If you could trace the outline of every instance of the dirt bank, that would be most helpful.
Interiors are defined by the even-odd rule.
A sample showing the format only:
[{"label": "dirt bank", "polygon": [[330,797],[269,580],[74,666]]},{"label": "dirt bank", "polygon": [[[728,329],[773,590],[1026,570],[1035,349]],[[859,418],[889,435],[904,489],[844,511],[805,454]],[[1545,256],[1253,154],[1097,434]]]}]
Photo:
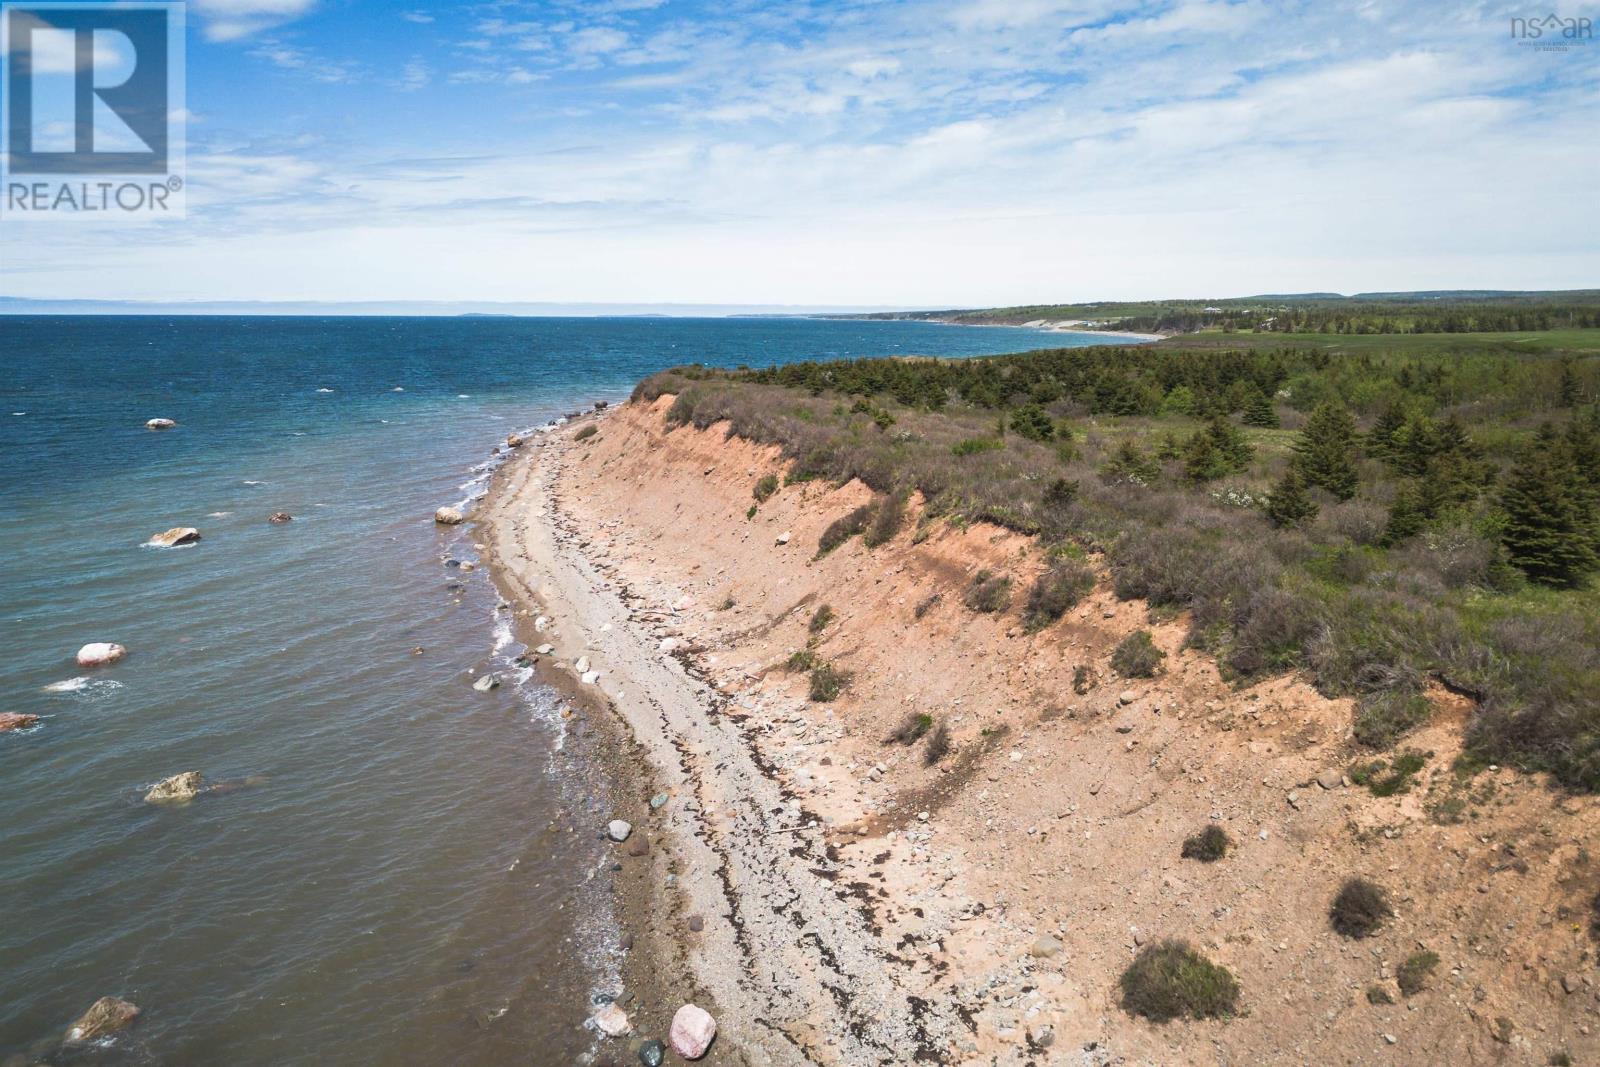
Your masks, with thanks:
[{"label": "dirt bank", "polygon": [[[785,485],[747,517],[758,477],[785,472],[776,452],[710,431],[664,430],[666,399],[613,411],[585,441],[563,427],[508,464],[484,516],[503,587],[548,618],[554,668],[586,656],[599,677],[588,687],[624,721],[673,801],[643,819],[655,851],[643,860],[623,859],[622,882],[649,888],[648,925],[662,965],[708,1001],[723,1027],[718,1056],[748,1064],[1049,1063],[1545,1063],[1565,1051],[1579,1064],[1600,1056],[1590,903],[1597,889],[1595,804],[1504,769],[1454,774],[1463,707],[1441,694],[1434,724],[1409,742],[1426,760],[1411,789],[1383,798],[1340,778],[1363,755],[1349,741],[1350,708],[1289,677],[1235,690],[1204,655],[1183,649],[1184,619],[1151,620],[1143,603],[1115,601],[1103,586],[1043,633],[1025,633],[1017,609],[1042,560],[1032,540],[983,525],[922,524],[916,499],[896,537],[870,550],[857,537],[815,560],[821,530],[872,496],[860,483]],[[1141,944],[1181,936],[1239,977],[1242,1014],[1226,1021],[1146,1023],[1118,1007],[1118,978]],[[1329,902],[1351,875],[1382,884],[1397,914],[1377,935],[1355,942],[1329,928]],[[1117,678],[1109,656],[1125,635],[1147,626],[1167,658],[1154,680]],[[962,597],[978,569],[1013,577],[1012,607],[992,616],[968,610]],[[784,667],[801,650],[850,679],[832,703],[810,701],[807,675]],[[1213,821],[1228,830],[1235,849],[1216,864],[1180,858],[1184,839]],[[1393,987],[1399,964],[1423,949],[1441,958],[1421,990],[1408,998]],[[930,716],[929,733],[908,745],[889,738],[914,715]],[[931,765],[927,745],[942,725],[952,748]],[[1372,987],[1389,990],[1396,1004],[1371,1003]],[[812,632],[823,604],[833,617]]]}]

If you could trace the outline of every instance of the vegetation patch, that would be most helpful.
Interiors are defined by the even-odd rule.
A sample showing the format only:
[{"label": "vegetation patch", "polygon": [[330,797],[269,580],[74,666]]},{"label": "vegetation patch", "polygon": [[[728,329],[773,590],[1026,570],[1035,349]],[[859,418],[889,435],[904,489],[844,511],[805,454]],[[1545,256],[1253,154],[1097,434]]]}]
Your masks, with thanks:
[{"label": "vegetation patch", "polygon": [[1185,941],[1168,939],[1142,949],[1121,977],[1122,1007],[1128,1012],[1161,1023],[1180,1017],[1199,1019],[1230,1017],[1236,1013],[1239,994],[1238,982],[1229,970],[1208,960]]},{"label": "vegetation patch", "polygon": [[1440,961],[1438,954],[1428,950],[1422,950],[1412,954],[1401,964],[1396,973],[1397,982],[1402,993],[1406,997],[1414,996],[1424,989],[1429,978],[1437,967]]},{"label": "vegetation patch", "polygon": [[824,703],[831,702],[838,697],[850,680],[850,675],[846,672],[841,671],[824,662],[818,662],[811,669],[809,691],[809,699],[814,702]]},{"label": "vegetation patch", "polygon": [[992,614],[1004,611],[1010,602],[1011,580],[1008,576],[993,575],[988,570],[979,570],[963,597],[964,604],[974,612]]},{"label": "vegetation patch", "polygon": [[1330,909],[1330,923],[1337,933],[1352,939],[1362,939],[1378,931],[1394,915],[1384,890],[1372,882],[1359,878],[1351,878],[1345,882],[1335,897]]},{"label": "vegetation patch", "polygon": [[829,524],[820,536],[816,558],[821,558],[844,543],[850,538],[864,532],[872,521],[877,511],[876,502],[862,505]]},{"label": "vegetation patch", "polygon": [[890,735],[887,740],[891,742],[907,746],[913,745],[933,728],[934,722],[932,716],[922,713],[910,713]]},{"label": "vegetation patch", "polygon": [[1183,858],[1196,860],[1206,863],[1216,862],[1226,855],[1233,843],[1230,837],[1223,828],[1215,824],[1210,824],[1201,831],[1185,840],[1181,852]]},{"label": "vegetation patch", "polygon": [[755,500],[759,503],[764,503],[774,495],[779,489],[779,480],[775,474],[767,474],[756,481],[752,491]]},{"label": "vegetation patch", "polygon": [[809,649],[795,651],[785,663],[785,670],[791,673],[800,673],[809,671],[819,662],[815,654]]},{"label": "vegetation patch", "polygon": [[811,634],[819,634],[836,618],[835,613],[831,606],[823,603],[813,614],[808,624],[808,629]]},{"label": "vegetation patch", "polygon": [[1132,678],[1154,678],[1167,654],[1154,645],[1151,633],[1147,630],[1139,630],[1129,635],[1118,644],[1111,658],[1111,666],[1122,676]]},{"label": "vegetation patch", "polygon": [[1387,797],[1409,792],[1415,781],[1415,777],[1425,766],[1432,754],[1408,750],[1397,755],[1392,761],[1379,759],[1353,765],[1346,772],[1354,784],[1368,788],[1374,796]]},{"label": "vegetation patch", "polygon": [[1041,630],[1059,619],[1093,590],[1096,580],[1094,572],[1086,563],[1071,559],[1060,559],[1053,562],[1035,581],[1029,589],[1023,615],[1025,626],[1032,631]]},{"label": "vegetation patch", "polygon": [[888,495],[879,502],[863,534],[863,542],[869,549],[889,542],[899,531],[904,521],[907,498],[907,494],[901,491],[896,491]]},{"label": "vegetation patch", "polygon": [[952,742],[948,726],[940,722],[929,736],[924,753],[924,762],[926,766],[932,766],[940,762],[952,750]]},{"label": "vegetation patch", "polygon": [[926,597],[917,604],[914,610],[914,618],[921,620],[928,612],[941,603],[943,598],[941,593],[935,592]]},{"label": "vegetation patch", "polygon": [[573,441],[583,441],[594,437],[598,431],[598,427],[592,423],[577,430],[573,436]]}]

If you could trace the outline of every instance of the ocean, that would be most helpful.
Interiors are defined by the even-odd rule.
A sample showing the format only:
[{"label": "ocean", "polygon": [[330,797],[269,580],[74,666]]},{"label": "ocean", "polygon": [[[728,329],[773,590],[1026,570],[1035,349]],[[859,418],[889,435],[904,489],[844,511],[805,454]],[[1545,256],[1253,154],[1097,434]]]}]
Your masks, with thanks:
[{"label": "ocean", "polygon": [[[39,726],[0,735],[0,1062],[205,1065],[570,1063],[591,1045],[580,1024],[615,963],[593,767],[574,757],[553,694],[512,666],[516,646],[487,573],[451,565],[475,559],[469,528],[436,528],[435,507],[469,503],[484,487],[494,444],[600,399],[619,401],[639,378],[671,364],[767,365],[803,359],[915,353],[960,356],[1100,342],[1095,336],[904,322],[780,319],[0,317],[0,711],[40,715]],[[64,1055],[56,1048],[67,1025],[102,995],[124,996],[144,1010],[137,1026],[111,1044]],[[178,807],[143,802],[153,782],[192,769],[225,788]],[[90,641],[118,641],[130,654],[112,667],[79,669],[72,656]],[[163,550],[143,543],[173,526],[199,527],[199,544]],[[488,669],[513,682],[481,694],[470,683]],[[176,419],[173,430],[146,430],[155,417]]]}]

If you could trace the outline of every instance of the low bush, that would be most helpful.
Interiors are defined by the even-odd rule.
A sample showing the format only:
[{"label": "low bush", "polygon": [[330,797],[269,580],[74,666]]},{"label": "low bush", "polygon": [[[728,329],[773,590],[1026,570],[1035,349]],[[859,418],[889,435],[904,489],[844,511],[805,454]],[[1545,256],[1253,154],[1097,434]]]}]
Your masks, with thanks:
[{"label": "low bush", "polygon": [[1232,840],[1223,828],[1211,823],[1203,830],[1185,840],[1181,852],[1182,857],[1208,863],[1214,862],[1224,857],[1232,845]]},{"label": "low bush", "polygon": [[886,740],[890,742],[908,746],[915,744],[933,727],[934,721],[931,716],[921,713],[910,713],[890,735]]},{"label": "low bush", "polygon": [[1392,747],[1401,737],[1425,723],[1431,714],[1431,705],[1420,691],[1405,686],[1364,693],[1358,700],[1353,730],[1356,741],[1369,749],[1383,749]]},{"label": "low bush", "polygon": [[1097,685],[1097,679],[1094,671],[1089,666],[1079,665],[1074,668],[1072,684],[1074,694],[1082,696],[1090,692]]},{"label": "low bush", "polygon": [[1011,579],[1006,576],[992,575],[988,570],[980,570],[966,592],[963,599],[966,606],[974,612],[993,614],[1003,611],[1008,606],[1010,598]]},{"label": "low bush", "polygon": [[809,699],[814,702],[825,703],[830,702],[837,698],[849,682],[849,674],[838,670],[827,663],[817,663],[811,670],[810,678]]},{"label": "low bush", "polygon": [[939,604],[943,598],[941,593],[936,592],[931,594],[918,603],[914,610],[914,617],[920,620],[931,610]]},{"label": "low bush", "polygon": [[1391,1005],[1395,1003],[1392,995],[1387,987],[1381,984],[1371,984],[1366,991],[1366,998],[1369,1003],[1375,1005]]},{"label": "low bush", "polygon": [[778,491],[779,481],[776,475],[770,473],[758,479],[753,488],[753,496],[758,503],[764,503]]},{"label": "low bush", "polygon": [[1077,560],[1064,559],[1056,561],[1035,580],[1028,593],[1024,610],[1024,622],[1028,629],[1037,631],[1055,622],[1094,588],[1096,575],[1087,564]]},{"label": "low bush", "polygon": [[951,446],[951,453],[956,456],[970,456],[992,451],[998,451],[1004,449],[1004,441],[992,438],[973,438],[961,440]]},{"label": "low bush", "polygon": [[1114,651],[1111,660],[1112,667],[1122,676],[1132,678],[1151,678],[1156,675],[1166,654],[1154,645],[1151,633],[1147,630],[1139,630],[1129,635],[1120,642]]},{"label": "low bush", "polygon": [[819,634],[837,617],[829,604],[822,604],[812,616],[808,625],[809,632],[813,634]]},{"label": "low bush", "polygon": [[941,722],[929,736],[924,755],[925,765],[932,766],[938,763],[948,754],[952,747],[952,743],[947,725]]},{"label": "low bush", "polygon": [[1347,772],[1354,784],[1367,787],[1374,796],[1387,797],[1408,792],[1413,784],[1415,775],[1425,766],[1430,753],[1422,753],[1409,750],[1397,755],[1392,762],[1381,759],[1354,765]]},{"label": "low bush", "polygon": [[1365,938],[1379,929],[1394,915],[1385,893],[1378,885],[1360,878],[1351,878],[1345,882],[1334,899],[1330,909],[1330,921],[1334,930],[1343,936],[1355,939]]},{"label": "low bush", "polygon": [[1426,949],[1412,954],[1401,964],[1396,973],[1397,982],[1403,995],[1409,997],[1421,992],[1429,978],[1440,962],[1438,954]]},{"label": "low bush", "polygon": [[817,558],[821,558],[841,545],[851,537],[863,533],[873,519],[877,509],[876,503],[870,503],[861,506],[831,523],[824,531],[819,539]]},{"label": "low bush", "polygon": [[1229,1017],[1235,1014],[1240,990],[1237,980],[1226,968],[1212,963],[1183,940],[1169,939],[1143,948],[1121,977],[1122,1007],[1130,1013],[1161,1023],[1180,1017],[1200,1019]]},{"label": "low bush", "polygon": [[818,662],[814,653],[809,650],[800,650],[793,653],[786,662],[785,669],[791,673],[798,673],[810,671]]},{"label": "low bush", "polygon": [[869,549],[888,542],[899,532],[904,519],[907,497],[903,492],[896,492],[888,495],[878,504],[868,525],[863,533],[863,542]]},{"label": "low bush", "polygon": [[590,424],[579,429],[573,436],[573,441],[583,441],[593,437],[597,434],[598,428],[595,424]]}]

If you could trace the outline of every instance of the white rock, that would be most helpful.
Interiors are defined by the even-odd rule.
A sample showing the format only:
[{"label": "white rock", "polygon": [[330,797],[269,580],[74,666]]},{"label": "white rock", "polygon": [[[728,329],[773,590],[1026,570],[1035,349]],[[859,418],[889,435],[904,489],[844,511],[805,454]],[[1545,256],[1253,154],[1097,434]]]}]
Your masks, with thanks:
[{"label": "white rock", "polygon": [[177,424],[173,419],[158,417],[149,419],[145,424],[147,429],[154,430],[164,430],[174,428]]},{"label": "white rock", "polygon": [[618,842],[626,841],[631,834],[632,830],[631,823],[619,819],[608,822],[607,833],[611,840]]},{"label": "white rock", "polygon": [[1060,954],[1064,947],[1061,941],[1048,934],[1041,934],[1030,948],[1030,955],[1036,958],[1050,958]]},{"label": "white rock", "polygon": [[147,544],[154,547],[172,547],[191,544],[200,540],[201,536],[198,529],[190,527],[176,527],[159,534],[154,535],[148,540]]},{"label": "white rock", "polygon": [[582,674],[580,679],[583,684],[590,685],[595,684],[598,680],[600,676],[600,672],[591,670]]},{"label": "white rock", "polygon": [[538,655],[549,655],[553,654],[555,650],[554,646],[548,643],[538,645],[535,650]]},{"label": "white rock", "polygon": [[604,1005],[591,1019],[596,1029],[607,1036],[615,1038],[628,1034],[632,1029],[632,1024],[628,1017],[615,1003]]},{"label": "white rock", "polygon": [[548,626],[551,620],[546,616],[540,615],[535,618],[534,623],[534,627],[536,631],[542,633]]},{"label": "white rock", "polygon": [[588,673],[591,669],[591,662],[587,656],[581,656],[574,665],[574,668],[578,673],[583,674]]},{"label": "white rock", "polygon": [[784,531],[777,536],[776,540],[776,544],[780,545],[784,545],[788,544],[792,536],[790,531]]},{"label": "white rock", "polygon": [[493,674],[487,674],[474,681],[473,687],[476,691],[483,692],[487,692],[496,688],[500,684],[498,678]]},{"label": "white rock", "polygon": [[694,603],[693,598],[687,595],[683,595],[674,602],[672,606],[674,611],[685,611],[690,609]]},{"label": "white rock", "polygon": [[145,795],[145,801],[150,803],[181,802],[192,800],[200,792],[203,780],[201,772],[191,771],[169,777],[155,784]]},{"label": "white rock", "polygon": [[678,650],[682,643],[677,637],[669,637],[662,640],[659,645],[660,651],[667,654],[671,654]]},{"label": "white rock", "polygon": [[464,521],[464,516],[460,509],[452,506],[445,506],[437,509],[434,515],[435,522],[444,525],[458,525]]},{"label": "white rock", "polygon": [[669,1033],[669,1040],[674,1052],[685,1059],[696,1060],[704,1056],[716,1036],[717,1026],[713,1017],[706,1011],[693,1004],[685,1004],[674,1014]]},{"label": "white rock", "polygon": [[120,644],[103,642],[85,644],[76,653],[76,662],[83,667],[101,666],[116,662],[127,654],[126,648]]}]

